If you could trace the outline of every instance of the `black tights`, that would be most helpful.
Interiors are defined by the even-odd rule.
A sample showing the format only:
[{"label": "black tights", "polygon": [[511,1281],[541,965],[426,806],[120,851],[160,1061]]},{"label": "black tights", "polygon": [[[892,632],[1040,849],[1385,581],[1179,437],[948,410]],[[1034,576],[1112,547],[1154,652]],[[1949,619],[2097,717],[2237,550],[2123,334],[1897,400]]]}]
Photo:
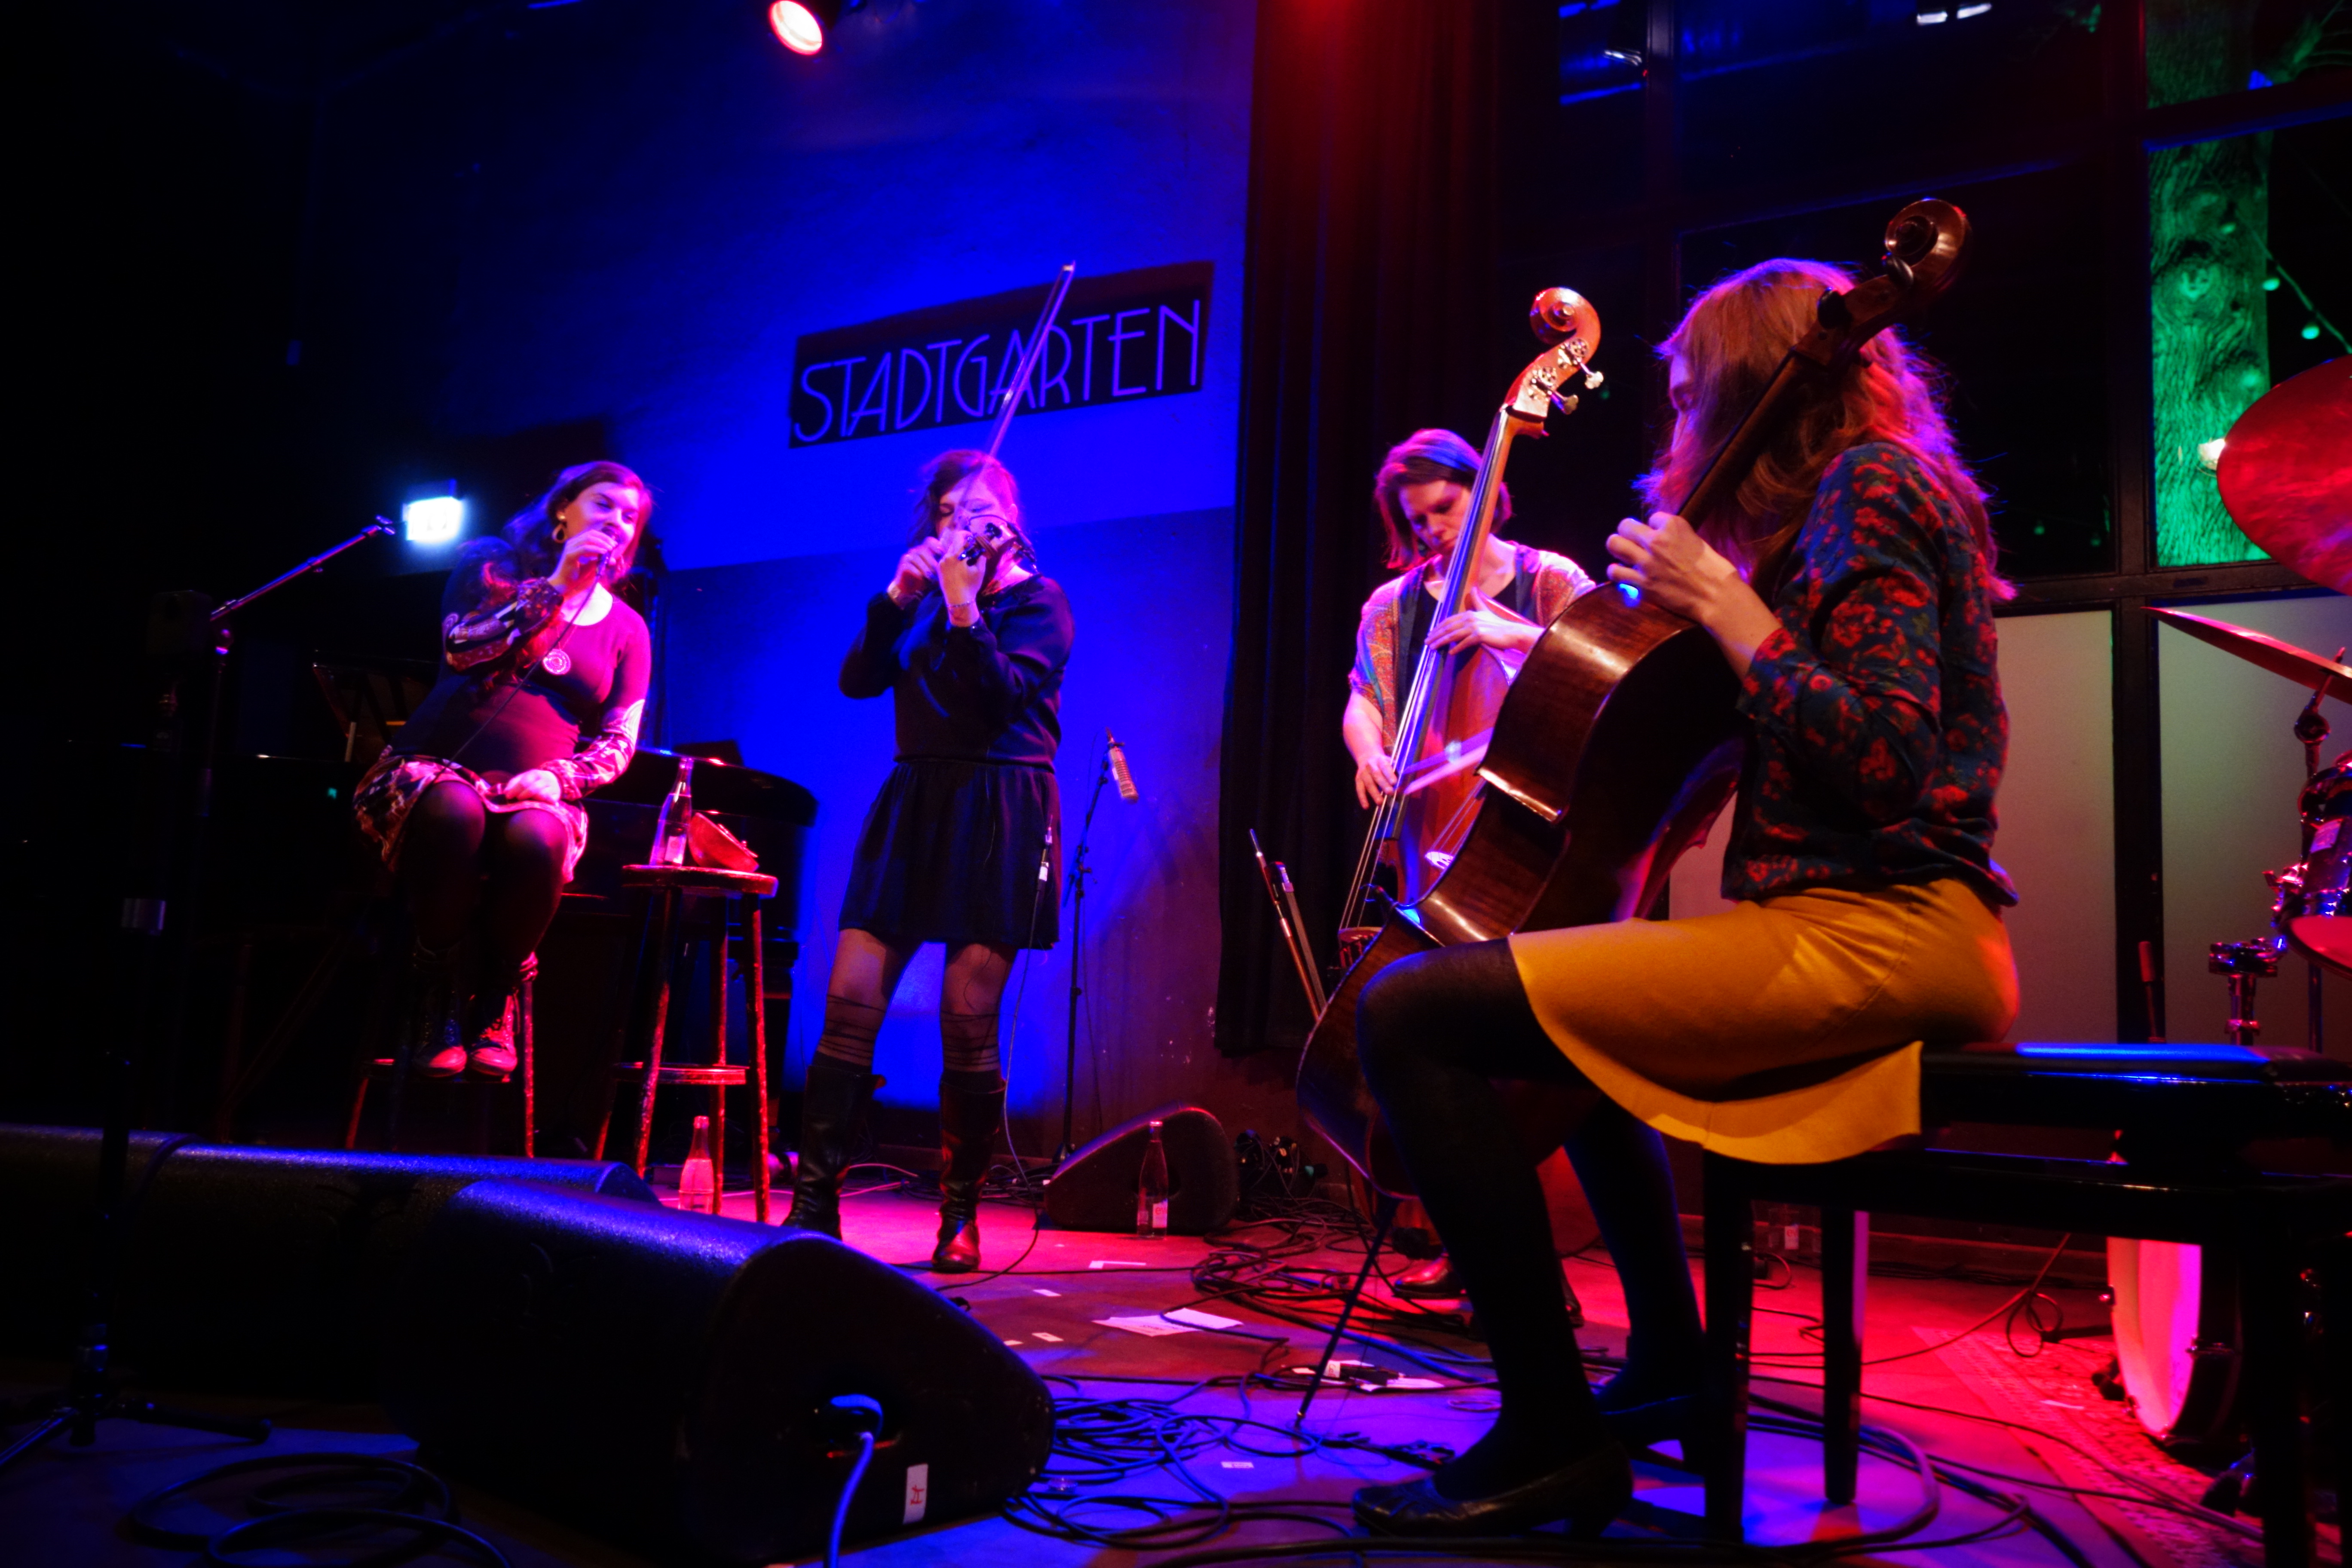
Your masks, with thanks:
[{"label": "black tights", "polygon": [[[1565,1293],[1535,1163],[1542,1153],[1514,1138],[1495,1079],[1585,1084],[1533,1016],[1507,942],[1497,942],[1437,950],[1390,965],[1365,988],[1357,1019],[1361,1064],[1418,1191],[1473,1301],[1495,1363],[1503,1407],[1493,1430],[1435,1477],[1440,1490],[1455,1499],[1487,1495],[1555,1470],[1601,1445],[1604,1430],[1567,1316]],[[1660,1370],[1628,1381],[1666,1388],[1696,1344],[1697,1317],[1662,1144],[1654,1132],[1599,1097],[1567,1144],[1622,1276],[1643,1362]],[[1611,1406],[1657,1395],[1630,1387]]]},{"label": "black tights", "polygon": [[521,963],[535,951],[555,912],[561,895],[569,837],[564,824],[541,810],[490,813],[471,787],[445,781],[427,789],[404,819],[398,869],[420,945],[430,950],[447,951],[471,932],[479,940],[474,993],[487,1004],[502,999],[512,989]]}]

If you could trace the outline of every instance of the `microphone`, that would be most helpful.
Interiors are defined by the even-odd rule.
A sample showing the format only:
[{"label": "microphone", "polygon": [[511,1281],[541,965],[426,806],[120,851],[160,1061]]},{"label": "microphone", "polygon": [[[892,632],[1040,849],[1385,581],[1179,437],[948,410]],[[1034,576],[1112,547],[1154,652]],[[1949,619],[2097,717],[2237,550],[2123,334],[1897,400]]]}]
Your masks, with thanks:
[{"label": "microphone", "polygon": [[1129,769],[1123,745],[1106,731],[1108,762],[1120,799],[1131,804],[1139,801],[1139,793]]}]

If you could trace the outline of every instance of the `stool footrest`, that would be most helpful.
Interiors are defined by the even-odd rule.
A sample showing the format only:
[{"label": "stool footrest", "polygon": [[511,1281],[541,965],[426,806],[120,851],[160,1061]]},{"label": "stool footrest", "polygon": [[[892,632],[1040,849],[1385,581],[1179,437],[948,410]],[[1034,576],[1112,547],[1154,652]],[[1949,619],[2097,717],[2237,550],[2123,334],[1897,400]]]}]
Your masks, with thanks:
[{"label": "stool footrest", "polygon": [[[748,1081],[748,1068],[731,1065],[684,1064],[663,1063],[656,1071],[657,1083],[671,1085],[736,1087]],[[614,1070],[618,1078],[642,1082],[646,1070],[643,1062],[625,1062],[617,1065]]]}]

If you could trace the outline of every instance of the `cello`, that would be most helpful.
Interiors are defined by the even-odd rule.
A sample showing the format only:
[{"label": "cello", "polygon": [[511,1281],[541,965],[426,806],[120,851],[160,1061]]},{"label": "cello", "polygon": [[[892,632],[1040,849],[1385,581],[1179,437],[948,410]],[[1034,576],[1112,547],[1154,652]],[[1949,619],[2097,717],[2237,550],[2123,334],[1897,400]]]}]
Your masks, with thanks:
[{"label": "cello", "polygon": [[[1396,1197],[1413,1191],[1362,1076],[1357,1054],[1356,1012],[1365,984],[1391,963],[1438,946],[1498,939],[1512,933],[1635,918],[1654,907],[1675,860],[1705,834],[1736,786],[1747,736],[1734,706],[1739,685],[1706,631],[1621,588],[1582,595],[1547,626],[1503,701],[1476,774],[1487,786],[1452,859],[1418,900],[1398,903],[1320,1012],[1300,1062],[1296,1091],[1306,1117],[1376,1189]],[[1885,229],[1883,270],[1847,291],[1826,290],[1816,306],[1816,325],[1788,350],[1773,377],[1675,511],[1704,517],[1733,493],[1805,394],[1844,373],[1872,336],[1927,306],[1956,280],[1964,260],[1969,222],[1950,203],[1923,199],[1901,209]],[[1499,417],[1540,417],[1541,403],[1522,410],[1524,374]],[[1491,459],[1481,483],[1499,479],[1500,463]]]}]

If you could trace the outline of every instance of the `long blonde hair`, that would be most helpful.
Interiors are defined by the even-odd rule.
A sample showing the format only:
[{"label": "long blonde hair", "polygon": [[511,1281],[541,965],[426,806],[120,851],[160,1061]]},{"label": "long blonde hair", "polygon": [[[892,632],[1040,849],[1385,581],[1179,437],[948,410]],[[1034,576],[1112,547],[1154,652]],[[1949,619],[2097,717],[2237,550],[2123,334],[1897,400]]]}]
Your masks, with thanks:
[{"label": "long blonde hair", "polygon": [[[1960,458],[1932,368],[1890,327],[1869,339],[1853,364],[1827,386],[1809,394],[1729,497],[1707,514],[1688,519],[1710,542],[1746,568],[1759,591],[1769,595],[1831,461],[1853,446],[1883,441],[1901,446],[1930,471],[1965,516],[1991,593],[2005,600],[2016,591],[1996,574],[1997,549],[1984,493]],[[1678,410],[1657,461],[1637,486],[1650,510],[1674,510],[1688,497],[1711,459],[1773,376],[1788,349],[1813,326],[1816,302],[1824,289],[1849,289],[1854,280],[1833,265],[1814,261],[1775,258],[1732,274],[1704,291],[1659,350],[1662,357],[1683,356],[1691,377],[1687,407]]]}]

